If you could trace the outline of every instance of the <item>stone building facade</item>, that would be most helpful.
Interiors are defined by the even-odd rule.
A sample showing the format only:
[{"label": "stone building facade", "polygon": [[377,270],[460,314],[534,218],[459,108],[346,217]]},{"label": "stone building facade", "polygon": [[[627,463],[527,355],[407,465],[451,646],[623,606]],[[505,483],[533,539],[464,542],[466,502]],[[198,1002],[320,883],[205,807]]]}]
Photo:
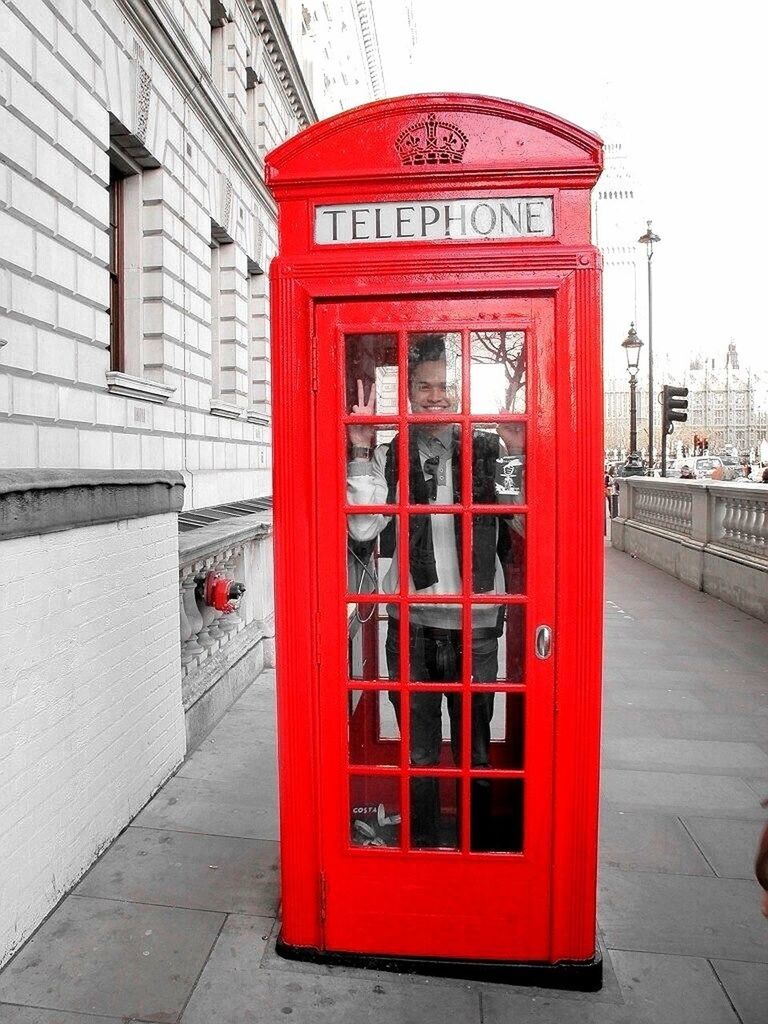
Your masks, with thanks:
[{"label": "stone building facade", "polygon": [[[0,0],[0,558],[6,595],[1,638],[15,648],[0,677],[0,817],[12,827],[0,830],[0,964],[6,960],[152,794],[271,655],[271,419],[268,269],[276,248],[275,207],[262,179],[264,154],[318,118],[309,85],[320,50],[307,41],[307,7],[293,0]],[[347,83],[346,106],[372,99],[378,87],[370,6],[348,0],[349,21],[335,23],[335,38],[355,39],[361,74]],[[245,596],[215,608],[206,587],[213,578],[246,583]],[[88,799],[72,801],[85,781]],[[61,829],[73,807],[74,824]]]}]

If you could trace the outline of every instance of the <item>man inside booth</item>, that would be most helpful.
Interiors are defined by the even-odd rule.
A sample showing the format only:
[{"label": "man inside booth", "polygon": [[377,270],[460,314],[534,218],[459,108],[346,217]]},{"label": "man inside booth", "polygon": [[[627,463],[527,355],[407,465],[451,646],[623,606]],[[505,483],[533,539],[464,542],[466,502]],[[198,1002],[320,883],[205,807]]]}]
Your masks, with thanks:
[{"label": "man inside booth", "polygon": [[[409,516],[409,595],[458,595],[462,593],[462,516],[450,512]],[[455,505],[461,498],[461,441],[459,425],[443,421],[411,425],[409,437],[408,487],[411,504]],[[410,680],[422,682],[460,682],[462,666],[461,604],[410,603]],[[524,425],[508,421],[472,434],[472,502],[483,505],[520,503],[524,460]],[[376,426],[362,423],[349,425],[348,502],[353,505],[393,504],[399,501],[398,437],[374,448]],[[418,334],[408,349],[408,391],[411,413],[428,416],[458,411],[458,374],[449,367],[444,334]],[[410,691],[410,763],[424,768],[440,764],[442,741],[442,700],[447,699],[453,764],[461,764],[461,692]],[[473,515],[472,594],[504,594],[507,590],[504,569],[521,549],[519,534],[522,520],[500,515]],[[411,780],[411,844],[415,847],[456,846],[456,831],[446,830],[440,808],[439,778],[419,776]],[[505,605],[486,603],[472,605],[471,681],[490,684],[498,680],[499,640],[504,630]],[[375,590],[391,594],[399,591],[399,539],[396,518],[374,513],[349,516],[350,538],[364,548],[379,539],[379,556],[391,559],[388,571]],[[471,767],[489,768],[494,692],[472,694]],[[494,849],[490,833],[490,785],[485,779],[472,781],[471,849]],[[399,679],[400,622],[398,605],[388,605],[386,652],[389,679]],[[363,381],[359,379],[352,414],[375,416],[375,389],[372,384],[366,399]],[[400,728],[400,692],[389,693]]]}]

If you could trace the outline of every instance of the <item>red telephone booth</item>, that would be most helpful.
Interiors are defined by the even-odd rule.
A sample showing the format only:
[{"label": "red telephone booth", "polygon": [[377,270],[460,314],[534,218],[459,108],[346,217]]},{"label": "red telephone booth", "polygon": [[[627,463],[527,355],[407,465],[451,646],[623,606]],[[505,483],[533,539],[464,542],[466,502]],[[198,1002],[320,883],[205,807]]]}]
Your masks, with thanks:
[{"label": "red telephone booth", "polygon": [[512,102],[464,95],[423,95],[373,103],[316,124],[269,154],[266,178],[279,206],[279,252],[272,273],[278,716],[282,862],[282,953],[288,956],[585,988],[600,987],[595,912],[601,665],[603,533],[599,254],[590,243],[590,193],[603,165],[600,139],[550,114]]}]

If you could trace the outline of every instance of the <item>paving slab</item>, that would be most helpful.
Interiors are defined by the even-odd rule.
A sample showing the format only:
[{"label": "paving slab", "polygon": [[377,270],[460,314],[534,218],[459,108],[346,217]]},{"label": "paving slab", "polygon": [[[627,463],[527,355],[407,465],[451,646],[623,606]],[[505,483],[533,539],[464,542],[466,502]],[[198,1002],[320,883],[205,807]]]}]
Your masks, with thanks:
[{"label": "paving slab", "polygon": [[233,915],[228,920],[182,1018],[182,1024],[259,1024],[281,1020],[290,1015],[291,1024],[392,1024],[443,1024],[447,1021],[460,1021],[464,1024],[480,1024],[480,996],[469,985],[446,985],[425,978],[416,983],[408,976],[388,975],[376,981],[354,977],[350,971],[338,967],[323,975],[286,971],[274,971],[259,965],[265,946],[264,919]]},{"label": "paving slab", "polygon": [[117,902],[109,900],[69,896],[0,974],[0,1001],[103,1016],[134,1018],[165,1024],[177,1021],[225,920],[224,914]]},{"label": "paving slab", "polygon": [[[750,778],[745,780],[751,791],[754,792],[760,802],[765,801],[768,797],[768,781],[763,778]],[[765,810],[763,810],[763,818],[765,818]]]},{"label": "paving slab", "polygon": [[656,729],[662,736],[676,738],[703,739],[760,742],[766,734],[766,724],[762,717],[748,714],[713,713],[708,711],[704,713],[689,713],[681,715],[660,715]]},{"label": "paving slab", "polygon": [[642,709],[687,712],[705,712],[709,710],[706,704],[697,698],[693,690],[680,688],[655,688],[649,689],[635,685],[612,689],[605,692],[605,707],[632,707]]},{"label": "paving slab", "polygon": [[768,727],[768,693],[755,690],[748,690],[733,688],[725,692],[712,687],[702,687],[696,691],[700,700],[713,712],[727,711],[731,713],[744,713],[760,716]]},{"label": "paving slab", "polygon": [[746,775],[768,771],[768,756],[756,743],[715,740],[701,740],[677,738],[621,737],[606,737],[603,743],[604,764],[612,767],[651,768],[658,770]]},{"label": "paving slab", "polygon": [[194,909],[270,916],[276,913],[279,898],[278,847],[277,842],[156,830],[130,826],[93,867],[75,890],[75,894]]},{"label": "paving slab", "polygon": [[709,864],[676,816],[635,810],[623,810],[607,804],[600,814],[600,861],[606,866],[633,870],[652,871],[681,874],[714,875],[713,871]]},{"label": "paving slab", "polygon": [[605,768],[602,773],[602,793],[604,803],[615,803],[625,809],[642,807],[670,809],[680,813],[689,812],[711,813],[729,816],[764,818],[764,814],[752,788],[742,779],[728,776]]},{"label": "paving slab", "polygon": [[758,842],[761,830],[761,824],[752,820],[726,819],[703,817],[685,817],[684,823],[689,832],[698,845],[718,876],[728,878],[754,879],[754,864]]},{"label": "paving slab", "polygon": [[192,779],[177,775],[164,786],[148,805],[134,820],[135,825],[159,829],[267,840],[278,840],[276,801],[273,776],[255,773],[251,785],[235,788],[227,782]]},{"label": "paving slab", "polygon": [[[482,993],[482,1024],[569,1024],[660,1024],[657,1020],[648,1015],[642,1006],[575,999],[564,993],[545,993],[529,994],[518,991],[506,991],[499,986],[495,991]],[[446,1019],[451,1021],[460,1019],[452,1017]]]},{"label": "paving slab", "polygon": [[599,920],[608,946],[612,949],[665,953],[697,957],[724,957],[752,962],[768,963],[768,946],[766,942],[766,922],[759,910],[759,888],[756,882],[718,878],[626,871],[604,867],[600,874]]},{"label": "paving slab", "polygon": [[674,1024],[739,1024],[738,1019],[709,962],[702,958],[613,950],[610,956],[627,1003],[641,1006],[653,1021]]},{"label": "paving slab", "polygon": [[269,778],[273,783],[273,791],[276,791],[277,767],[274,737],[268,742],[244,739],[233,740],[227,747],[220,743],[211,744],[205,743],[196,749],[183,763],[177,772],[177,776],[224,783],[238,787],[251,785],[257,776],[265,780]]},{"label": "paving slab", "polygon": [[712,961],[713,967],[740,1017],[742,1024],[765,1024],[768,1013],[768,968],[763,964],[755,964],[726,960],[716,959]]},{"label": "paving slab", "polygon": [[63,1011],[11,1005],[0,1003],[0,1024],[114,1024],[119,1018],[67,1012]]},{"label": "paving slab", "polygon": [[230,713],[247,708],[267,709],[274,710],[276,705],[275,684],[275,669],[264,669],[251,686],[246,689],[230,709]]},{"label": "paving slab", "polygon": [[629,736],[663,737],[666,722],[670,717],[668,713],[654,709],[620,706],[604,707],[602,719],[603,738]]}]

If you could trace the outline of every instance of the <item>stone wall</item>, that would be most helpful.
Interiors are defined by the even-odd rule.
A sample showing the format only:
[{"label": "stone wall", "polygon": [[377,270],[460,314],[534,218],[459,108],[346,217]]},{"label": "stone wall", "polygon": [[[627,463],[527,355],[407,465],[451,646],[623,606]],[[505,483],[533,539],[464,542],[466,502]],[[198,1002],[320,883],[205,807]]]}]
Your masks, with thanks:
[{"label": "stone wall", "polygon": [[621,480],[619,516],[611,520],[611,539],[613,546],[654,565],[693,587],[704,591],[764,621],[768,621],[768,486],[756,483],[743,485],[705,480],[701,481],[632,477]]},{"label": "stone wall", "polygon": [[179,474],[90,473],[62,476],[39,474],[33,486],[23,474],[0,474],[0,649],[3,653],[0,680],[0,965],[11,955],[181,762],[185,751],[179,637],[177,512],[183,498]]},{"label": "stone wall", "polygon": [[[245,0],[153,0],[7,0],[0,7],[0,324],[0,467],[136,468],[178,470],[185,476],[187,508],[270,494],[269,320],[266,311],[266,272],[276,246],[275,207],[263,183],[263,152],[296,132],[315,113],[291,85],[290,62],[273,42],[265,46],[269,25],[256,19]],[[122,372],[110,372],[109,205],[110,164],[121,167],[124,188],[125,362]]]}]

